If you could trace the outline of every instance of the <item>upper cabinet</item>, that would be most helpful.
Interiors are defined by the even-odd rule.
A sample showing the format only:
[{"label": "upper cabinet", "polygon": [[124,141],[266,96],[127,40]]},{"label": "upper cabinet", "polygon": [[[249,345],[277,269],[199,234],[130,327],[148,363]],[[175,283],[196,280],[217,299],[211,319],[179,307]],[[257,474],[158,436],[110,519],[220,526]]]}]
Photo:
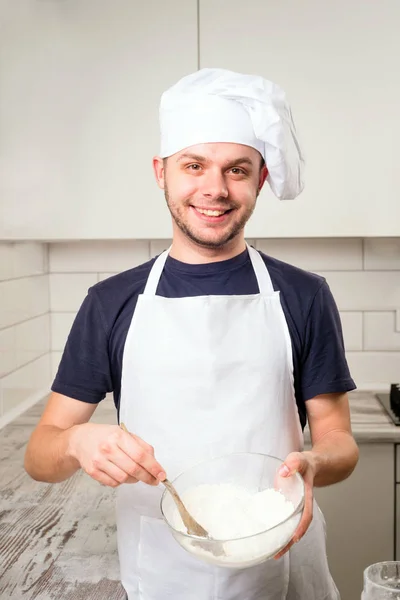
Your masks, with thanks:
[{"label": "upper cabinet", "polygon": [[152,169],[152,157],[159,152],[158,108],[161,93],[181,77],[195,70],[198,65],[197,0],[148,0],[141,2],[130,0],[71,0],[54,2],[31,0],[5,0],[0,7],[0,239],[50,239],[146,238],[171,236],[170,218],[163,194],[156,185]]},{"label": "upper cabinet", "polygon": [[305,190],[297,200],[280,202],[267,189],[260,194],[256,210],[247,228],[247,236],[252,237],[358,236],[400,236],[400,226],[400,4],[399,0],[339,0],[324,2],[317,0],[248,0],[244,3],[240,0],[200,0],[200,67],[218,67],[261,75],[277,83],[286,91],[306,157]]},{"label": "upper cabinet", "polygon": [[400,2],[396,0],[368,0],[324,2],[317,0],[246,0],[170,0],[166,1],[100,0],[2,0],[0,16],[0,239],[59,239],[170,238],[170,218],[163,194],[157,187],[152,170],[152,157],[159,152],[158,108],[161,93],[181,77],[201,67],[214,66],[263,75],[281,85],[287,93],[306,155],[306,189],[296,201],[279,202],[265,186],[246,232],[248,237],[364,236],[400,236],[399,160],[400,120]]}]

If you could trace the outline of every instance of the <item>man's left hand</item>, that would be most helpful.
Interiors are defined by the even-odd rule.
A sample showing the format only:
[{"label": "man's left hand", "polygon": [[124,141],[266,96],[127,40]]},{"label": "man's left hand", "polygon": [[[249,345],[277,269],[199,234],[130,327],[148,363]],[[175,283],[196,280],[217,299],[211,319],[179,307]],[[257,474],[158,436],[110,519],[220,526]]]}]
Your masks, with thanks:
[{"label": "man's left hand", "polygon": [[291,547],[303,537],[309,527],[313,517],[313,489],[315,474],[315,464],[312,452],[295,452],[288,455],[284,463],[277,474],[282,477],[289,477],[293,475],[297,472],[303,477],[305,485],[305,498],[303,515],[299,524],[290,542],[273,558],[278,559],[284,555]]}]

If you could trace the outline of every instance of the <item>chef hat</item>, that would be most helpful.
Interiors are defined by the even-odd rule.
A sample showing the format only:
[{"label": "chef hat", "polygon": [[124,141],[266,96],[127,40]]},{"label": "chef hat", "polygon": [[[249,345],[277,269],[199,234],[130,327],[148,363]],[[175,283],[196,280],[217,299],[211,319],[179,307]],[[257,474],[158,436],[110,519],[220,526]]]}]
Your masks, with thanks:
[{"label": "chef hat", "polygon": [[205,68],[183,78],[162,94],[160,106],[161,147],[160,156],[165,158],[193,145],[212,142],[229,142],[247,145],[258,150],[265,160],[268,170],[268,181],[273,192],[279,199],[294,199],[304,188],[303,176],[304,160],[297,136],[290,108],[286,100],[284,91],[277,85],[259,76],[241,74],[226,70]]}]

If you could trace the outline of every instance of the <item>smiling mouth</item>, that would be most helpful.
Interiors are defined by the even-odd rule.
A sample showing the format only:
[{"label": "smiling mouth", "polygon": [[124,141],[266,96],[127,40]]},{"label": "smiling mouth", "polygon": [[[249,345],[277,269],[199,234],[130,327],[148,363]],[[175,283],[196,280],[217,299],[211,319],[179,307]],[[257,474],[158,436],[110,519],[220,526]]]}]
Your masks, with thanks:
[{"label": "smiling mouth", "polygon": [[214,217],[218,217],[228,213],[232,211],[234,209],[225,209],[221,210],[211,209],[203,209],[195,207],[192,207],[198,212],[206,216]]}]

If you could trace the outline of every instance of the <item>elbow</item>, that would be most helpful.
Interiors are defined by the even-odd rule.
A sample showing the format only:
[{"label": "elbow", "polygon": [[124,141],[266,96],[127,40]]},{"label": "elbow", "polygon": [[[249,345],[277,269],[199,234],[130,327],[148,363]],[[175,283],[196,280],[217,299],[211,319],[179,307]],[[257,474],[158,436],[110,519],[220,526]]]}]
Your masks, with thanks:
[{"label": "elbow", "polygon": [[34,468],[33,467],[29,445],[25,452],[24,461],[24,468],[26,472],[32,479],[36,481],[40,481],[40,479],[37,475]]},{"label": "elbow", "polygon": [[353,437],[352,439],[353,443],[348,456],[347,468],[344,474],[344,479],[346,479],[352,474],[356,467],[358,463],[359,459],[359,449],[357,444]]},{"label": "elbow", "polygon": [[24,460],[23,465],[26,472],[34,481],[43,482],[48,482],[42,477],[41,477],[40,473],[36,467],[35,469],[34,450],[31,446],[31,443],[29,442],[25,452]]}]

